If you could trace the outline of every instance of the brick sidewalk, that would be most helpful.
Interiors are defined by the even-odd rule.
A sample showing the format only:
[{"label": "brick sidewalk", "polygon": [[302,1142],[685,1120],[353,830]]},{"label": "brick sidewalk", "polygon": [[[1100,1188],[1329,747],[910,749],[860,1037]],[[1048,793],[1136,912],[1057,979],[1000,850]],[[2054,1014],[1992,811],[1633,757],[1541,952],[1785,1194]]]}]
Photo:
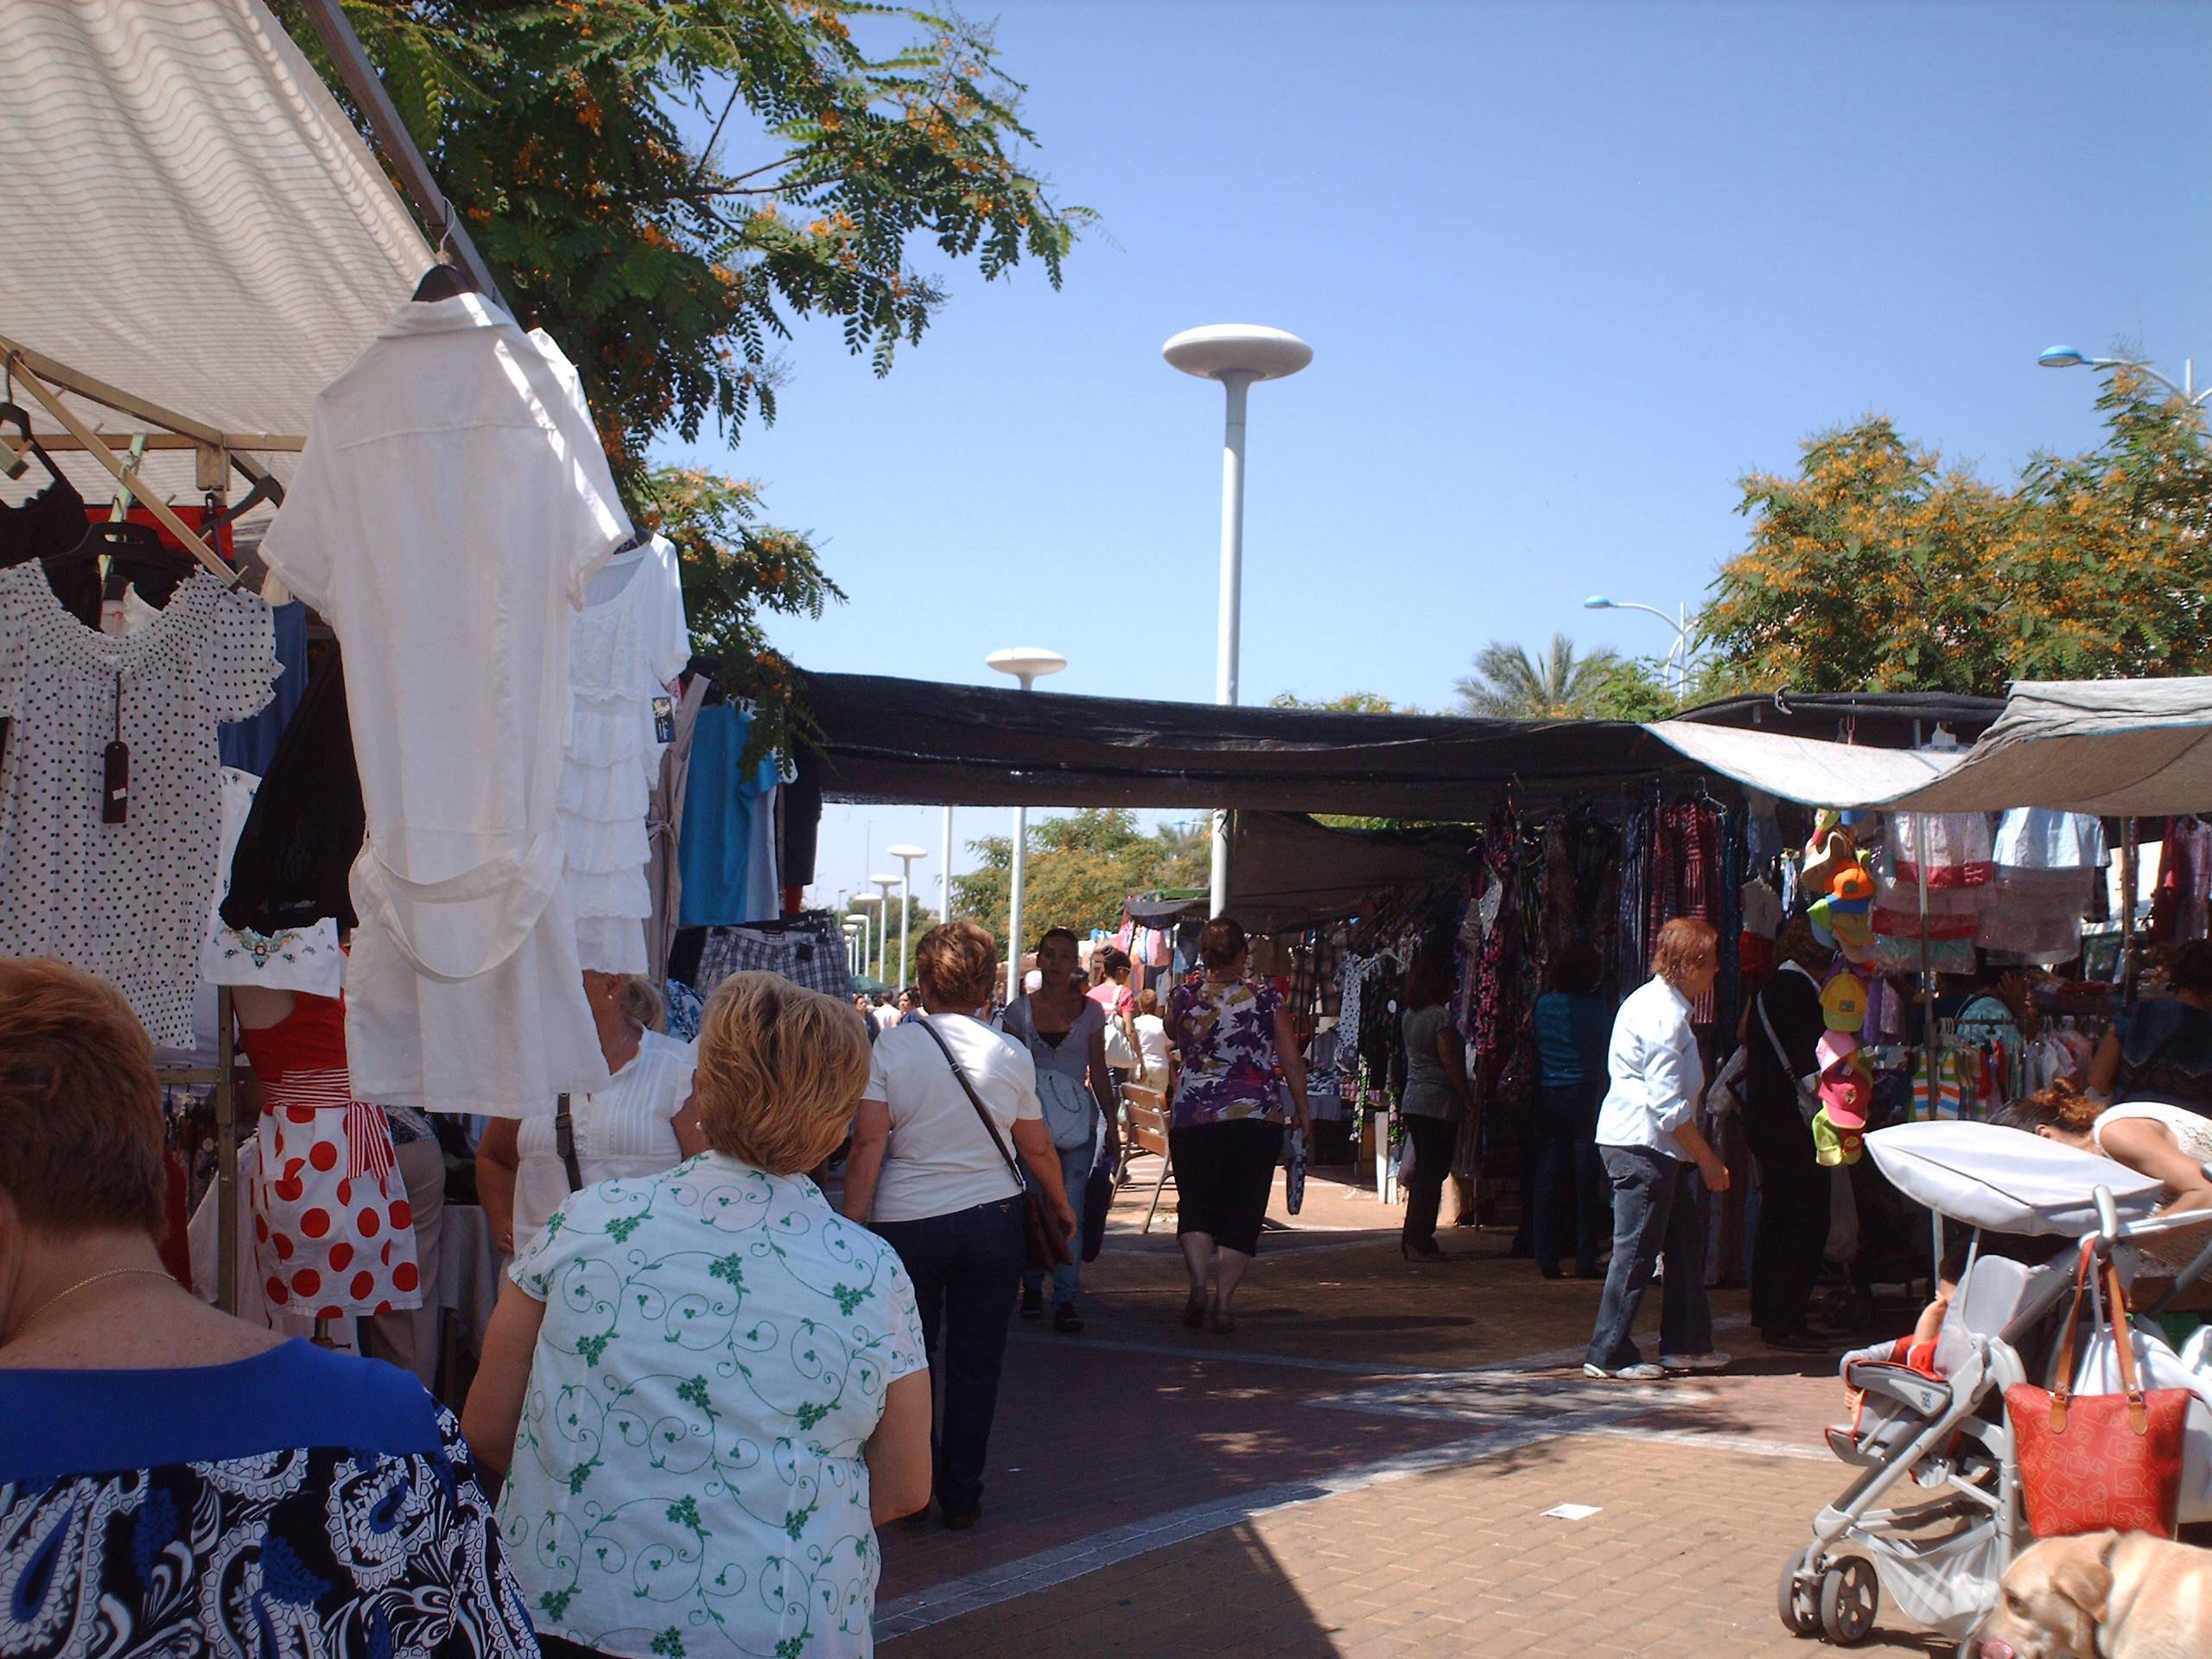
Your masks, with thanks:
[{"label": "brick sidewalk", "polygon": [[[1598,1301],[1596,1284],[1544,1281],[1497,1235],[1446,1229],[1447,1264],[1407,1263],[1395,1249],[1396,1211],[1317,1184],[1295,1232],[1269,1235],[1240,1299],[1243,1328],[1227,1339],[1179,1328],[1183,1277],[1166,1212],[1149,1239],[1135,1235],[1149,1195],[1141,1185],[1121,1198],[1107,1254],[1084,1270],[1083,1338],[1017,1325],[1001,1392],[982,1525],[956,1535],[931,1524],[887,1528],[877,1630],[887,1659],[1023,1654],[1805,1653],[1782,1631],[1772,1605],[1782,1558],[1847,1475],[1819,1446],[1819,1428],[1840,1413],[1832,1363],[1763,1353],[1743,1329],[1740,1294],[1715,1293],[1722,1342],[1741,1356],[1729,1373],[1637,1389],[1583,1380],[1578,1369]],[[1600,1505],[1585,1522],[1535,1518],[1562,1501]]]}]

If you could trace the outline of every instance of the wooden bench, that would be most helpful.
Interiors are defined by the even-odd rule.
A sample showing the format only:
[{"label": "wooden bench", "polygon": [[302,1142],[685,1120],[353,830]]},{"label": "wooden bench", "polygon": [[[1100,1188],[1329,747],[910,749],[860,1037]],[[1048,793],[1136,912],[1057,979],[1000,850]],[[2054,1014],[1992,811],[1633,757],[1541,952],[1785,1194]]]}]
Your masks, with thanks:
[{"label": "wooden bench", "polygon": [[1164,1090],[1132,1084],[1123,1084],[1122,1096],[1128,1126],[1124,1160],[1130,1146],[1160,1158],[1161,1168],[1141,1231],[1147,1233],[1156,1214],[1162,1191],[1173,1176],[1168,1136],[1169,1119]]}]

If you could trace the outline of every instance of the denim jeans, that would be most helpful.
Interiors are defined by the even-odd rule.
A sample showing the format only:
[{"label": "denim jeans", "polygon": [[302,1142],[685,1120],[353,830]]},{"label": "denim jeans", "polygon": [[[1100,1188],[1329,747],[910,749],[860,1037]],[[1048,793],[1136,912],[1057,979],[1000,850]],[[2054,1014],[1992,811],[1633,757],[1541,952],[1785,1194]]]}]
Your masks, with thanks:
[{"label": "denim jeans", "polygon": [[1015,1293],[1026,1257],[1021,1199],[1008,1198],[961,1211],[912,1221],[876,1223],[873,1229],[896,1249],[914,1287],[933,1376],[937,1378],[943,1414],[932,1442],[935,1496],[946,1515],[969,1515],[979,1510],[989,1436]]},{"label": "denim jeans", "polygon": [[[1080,1217],[1083,1211],[1084,1192],[1091,1169],[1096,1161],[1098,1141],[1096,1136],[1090,1145],[1076,1150],[1058,1152],[1063,1183],[1070,1206]],[[1078,1236],[1070,1254],[1077,1259],[1054,1266],[1051,1274],[1053,1307],[1074,1306],[1079,1286],[1081,1240]],[[1022,1281],[1025,1291],[1041,1291],[1046,1275],[1039,1269],[1024,1273]]]},{"label": "denim jeans", "polygon": [[1400,1119],[1413,1153],[1405,1167],[1406,1204],[1402,1232],[1402,1244],[1423,1251],[1437,1249],[1435,1236],[1443,1186],[1448,1175],[1459,1135],[1458,1124],[1452,1119],[1406,1112]]},{"label": "denim jeans", "polygon": [[1705,1237],[1690,1165],[1643,1147],[1603,1147],[1599,1150],[1613,1189],[1614,1244],[1595,1331],[1586,1357],[1589,1363],[1611,1371],[1643,1360],[1631,1336],[1641,1303],[1662,1249],[1668,1263],[1662,1293],[1661,1354],[1700,1355],[1713,1351],[1711,1316],[1704,1283]]},{"label": "denim jeans", "polygon": [[1593,1272],[1610,1219],[1608,1180],[1594,1137],[1598,1114],[1608,1081],[1601,1077],[1570,1085],[1543,1087],[1535,1122],[1536,1149],[1531,1228],[1534,1258],[1548,1269],[1557,1266],[1563,1249],[1561,1221],[1572,1221],[1576,1267],[1586,1274]]}]

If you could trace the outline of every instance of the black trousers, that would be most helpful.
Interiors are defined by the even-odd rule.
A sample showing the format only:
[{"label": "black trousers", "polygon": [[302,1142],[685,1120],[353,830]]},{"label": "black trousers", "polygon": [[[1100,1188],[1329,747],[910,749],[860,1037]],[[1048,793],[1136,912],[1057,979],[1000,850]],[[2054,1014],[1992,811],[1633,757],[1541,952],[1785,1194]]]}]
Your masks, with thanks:
[{"label": "black trousers", "polygon": [[1809,1132],[1799,1138],[1764,1137],[1752,1148],[1760,1176],[1760,1216],[1752,1246],[1752,1315],[1765,1335],[1796,1335],[1806,1328],[1809,1306],[1822,1265],[1830,1223],[1832,1172],[1818,1164]]},{"label": "black trousers", "polygon": [[1281,1124],[1249,1118],[1170,1128],[1170,1155],[1177,1191],[1178,1236],[1194,1232],[1211,1236],[1218,1247],[1250,1255],[1256,1252],[1275,1169],[1281,1159],[1285,1131]]},{"label": "black trousers", "polygon": [[957,1516],[978,1510],[998,1388],[1015,1296],[1026,1261],[1021,1199],[1011,1198],[961,1211],[912,1221],[874,1223],[873,1230],[894,1247],[913,1284],[932,1372],[938,1381],[943,1416],[933,1442],[935,1495],[944,1514]]},{"label": "black trousers", "polygon": [[1413,1153],[1403,1174],[1408,1192],[1402,1235],[1402,1243],[1417,1250],[1433,1249],[1442,1190],[1448,1175],[1458,1138],[1458,1126],[1452,1120],[1408,1113],[1401,1120]]}]

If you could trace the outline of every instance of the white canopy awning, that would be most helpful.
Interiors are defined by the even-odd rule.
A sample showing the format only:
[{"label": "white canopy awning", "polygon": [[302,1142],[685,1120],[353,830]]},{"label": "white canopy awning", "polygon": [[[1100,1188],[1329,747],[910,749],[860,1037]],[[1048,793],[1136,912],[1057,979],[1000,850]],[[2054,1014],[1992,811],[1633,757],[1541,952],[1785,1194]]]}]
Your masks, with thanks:
[{"label": "white canopy awning", "polygon": [[[290,473],[289,452],[255,448],[251,435],[300,440],[315,395],[347,365],[409,294],[433,257],[399,197],[323,84],[260,0],[6,0],[0,11],[0,336],[125,392],[249,441],[240,448],[281,478]],[[172,500],[196,499],[194,452],[188,448],[151,452],[143,471]],[[111,495],[113,481],[95,460],[56,449],[54,457],[90,500]],[[147,421],[73,397],[69,405],[105,435],[148,431]],[[16,501],[46,482],[35,462],[21,480],[0,482],[0,495]],[[18,389],[38,432],[60,428]]]},{"label": "white canopy awning", "polygon": [[1739,783],[1779,797],[1811,804],[1928,812],[1999,811],[2015,807],[2043,807],[2105,816],[2158,816],[2212,810],[2212,677],[2155,680],[2021,683],[2012,688],[2005,712],[1971,749],[1955,753],[1888,750],[1677,721],[1654,722],[1647,728],[1687,756]]}]

